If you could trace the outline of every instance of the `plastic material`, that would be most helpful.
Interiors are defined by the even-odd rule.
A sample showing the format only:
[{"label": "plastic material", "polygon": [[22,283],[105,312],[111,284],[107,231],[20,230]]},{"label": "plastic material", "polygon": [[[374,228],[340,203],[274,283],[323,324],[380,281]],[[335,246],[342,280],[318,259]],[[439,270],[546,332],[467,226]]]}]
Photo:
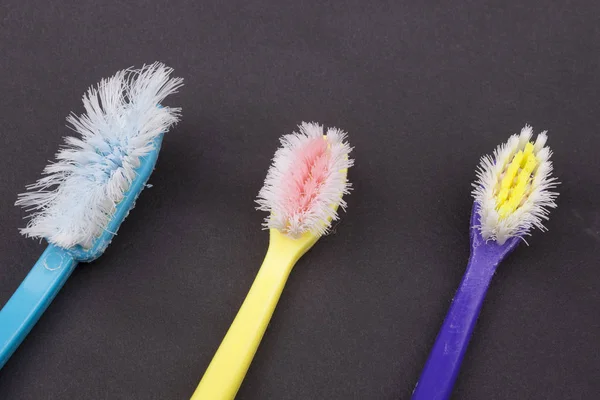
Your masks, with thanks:
[{"label": "plastic material", "polygon": [[308,233],[296,240],[289,238],[275,229],[271,229],[269,248],[263,263],[248,294],[237,315],[211,362],[193,396],[191,400],[227,400],[234,399],[239,389],[270,320],[290,272],[297,261],[319,239],[315,235]]},{"label": "plastic material", "polygon": [[517,237],[510,238],[505,244],[499,245],[494,241],[485,242],[478,229],[479,217],[475,205],[471,218],[470,236],[471,240],[471,254],[467,267],[466,272],[458,289],[412,396],[412,400],[444,400],[450,397],[457,376],[488,287],[498,265],[508,254],[514,250],[521,240]]},{"label": "plastic material", "polygon": [[50,244],[38,261],[10,299],[0,312],[0,370],[39,319],[45,310],[69,277],[78,262],[90,262],[101,256],[112,240],[121,224],[135,204],[136,200],[143,189],[153,170],[157,160],[162,141],[162,134],[154,140],[154,149],[146,155],[140,159],[140,166],[136,169],[137,175],[123,199],[117,206],[114,215],[101,236],[96,239],[92,247],[88,249],[78,246],[68,249],[64,249]]},{"label": "plastic material", "polygon": [[5,306],[0,311],[0,368],[4,365],[38,320],[71,274],[77,263],[68,251],[50,244]]}]

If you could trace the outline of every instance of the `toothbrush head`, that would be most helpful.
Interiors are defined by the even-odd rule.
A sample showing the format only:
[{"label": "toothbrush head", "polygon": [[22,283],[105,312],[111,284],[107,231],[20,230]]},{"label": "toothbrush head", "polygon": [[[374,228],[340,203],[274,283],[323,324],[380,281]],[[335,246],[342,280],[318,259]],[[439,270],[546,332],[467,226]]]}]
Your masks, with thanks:
[{"label": "toothbrush head", "polygon": [[346,204],[342,197],[350,191],[351,185],[347,179],[347,169],[353,165],[353,160],[348,157],[352,149],[346,141],[346,133],[336,128],[328,128],[326,134],[322,125],[314,123],[302,123],[299,127],[299,131],[283,136],[280,140],[281,146],[276,152],[266,178],[265,183],[258,196],[258,209],[269,212],[263,224],[265,229],[275,229],[287,236],[296,239],[308,232],[318,237],[328,232],[332,222],[339,218],[337,211],[338,206],[345,210]]},{"label": "toothbrush head", "polygon": [[27,237],[44,238],[50,243],[70,250],[78,261],[90,261],[100,256],[110,242],[130,210],[154,168],[164,133],[178,120],[180,109],[160,106],[160,102],[168,95],[176,92],[182,84],[182,79],[169,77],[173,70],[160,63],[155,63],[137,70],[124,70],[90,88],[82,98],[86,113],[80,116],[70,115],[67,120],[73,130],[78,133],[80,137],[65,137],[65,146],[56,154],[56,162],[50,164],[42,171],[45,176],[27,187],[28,191],[19,195],[16,204],[31,212],[27,226],[20,231]]},{"label": "toothbrush head", "polygon": [[550,209],[556,207],[555,199],[559,194],[553,190],[558,184],[556,178],[551,176],[553,168],[550,158],[553,152],[546,146],[547,136],[546,131],[539,134],[535,141],[531,141],[533,132],[531,126],[526,125],[519,135],[512,135],[507,142],[498,146],[492,155],[482,157],[477,173],[477,180],[474,184],[473,194],[477,207],[480,223],[478,227],[483,239],[496,241],[501,246],[510,238],[529,235],[531,229],[536,228],[545,231],[543,221],[548,219]]}]

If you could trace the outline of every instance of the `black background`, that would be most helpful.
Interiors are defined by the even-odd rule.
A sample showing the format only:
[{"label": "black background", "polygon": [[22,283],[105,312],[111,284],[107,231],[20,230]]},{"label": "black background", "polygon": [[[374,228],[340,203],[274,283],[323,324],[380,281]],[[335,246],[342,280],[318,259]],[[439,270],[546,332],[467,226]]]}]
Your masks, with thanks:
[{"label": "black background", "polygon": [[249,288],[265,253],[269,236],[259,228],[264,214],[254,210],[254,202],[281,134],[290,133],[299,122],[312,120],[347,130],[357,164],[349,173],[355,189],[334,235],[324,238],[297,264],[237,398],[243,399],[408,399],[466,266],[469,248],[468,228],[471,184],[479,158],[529,122],[537,132],[548,128],[561,193],[545,234],[537,232],[501,266],[491,286],[456,386],[453,399],[595,399],[600,395],[600,310],[598,253],[600,249],[599,122],[600,2],[466,1],[442,7],[435,1],[369,2],[249,1],[52,1],[2,0],[0,11],[0,227],[0,305],[9,298],[43,250],[44,244],[19,236],[25,212],[13,206],[17,194],[37,178],[66,135],[65,118],[70,111],[82,112],[80,97],[89,86],[123,68],[162,60],[185,79],[185,87],[167,103],[183,107],[183,119],[166,137],[151,184],[103,257],[91,265],[81,265],[0,374],[0,399],[189,399]]}]

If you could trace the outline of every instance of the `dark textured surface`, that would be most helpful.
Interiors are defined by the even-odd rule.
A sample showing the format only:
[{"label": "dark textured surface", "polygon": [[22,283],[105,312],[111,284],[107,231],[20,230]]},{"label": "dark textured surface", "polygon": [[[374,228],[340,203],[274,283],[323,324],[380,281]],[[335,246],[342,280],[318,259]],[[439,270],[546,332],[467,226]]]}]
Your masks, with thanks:
[{"label": "dark textured surface", "polygon": [[24,213],[13,206],[17,193],[36,179],[67,133],[64,117],[71,111],[82,112],[80,97],[88,86],[122,68],[160,60],[173,67],[187,84],[169,103],[183,107],[183,121],[166,137],[151,188],[145,191],[105,255],[93,264],[79,267],[23,344],[0,373],[0,399],[184,399],[189,398],[253,281],[269,239],[259,228],[263,216],[253,205],[280,135],[291,131],[301,120],[315,120],[348,130],[357,164],[349,174],[356,187],[336,234],[323,239],[297,264],[238,396],[243,399],[408,399],[466,265],[469,243],[470,185],[478,159],[527,123],[549,130],[561,195],[545,234],[538,232],[499,269],[491,286],[455,389],[454,399],[591,399],[600,397],[600,286],[599,96],[600,4],[596,1],[548,3],[505,1],[465,1],[443,8],[433,1],[371,2],[284,2],[122,1],[1,1],[0,6],[0,117],[0,304],[5,303],[42,251],[44,245],[18,236]]}]

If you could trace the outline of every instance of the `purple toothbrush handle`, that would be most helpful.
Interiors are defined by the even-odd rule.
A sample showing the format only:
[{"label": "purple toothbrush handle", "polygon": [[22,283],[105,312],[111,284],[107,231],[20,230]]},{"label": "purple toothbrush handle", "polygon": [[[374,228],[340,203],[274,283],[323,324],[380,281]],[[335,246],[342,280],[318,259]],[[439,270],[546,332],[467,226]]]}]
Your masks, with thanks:
[{"label": "purple toothbrush handle", "polygon": [[481,308],[487,289],[498,265],[520,242],[521,238],[510,238],[503,246],[492,241],[486,242],[481,236],[479,230],[475,227],[479,225],[479,217],[475,206],[471,219],[471,255],[465,273],[431,351],[412,396],[412,400],[442,400],[449,399],[473,330]]}]

